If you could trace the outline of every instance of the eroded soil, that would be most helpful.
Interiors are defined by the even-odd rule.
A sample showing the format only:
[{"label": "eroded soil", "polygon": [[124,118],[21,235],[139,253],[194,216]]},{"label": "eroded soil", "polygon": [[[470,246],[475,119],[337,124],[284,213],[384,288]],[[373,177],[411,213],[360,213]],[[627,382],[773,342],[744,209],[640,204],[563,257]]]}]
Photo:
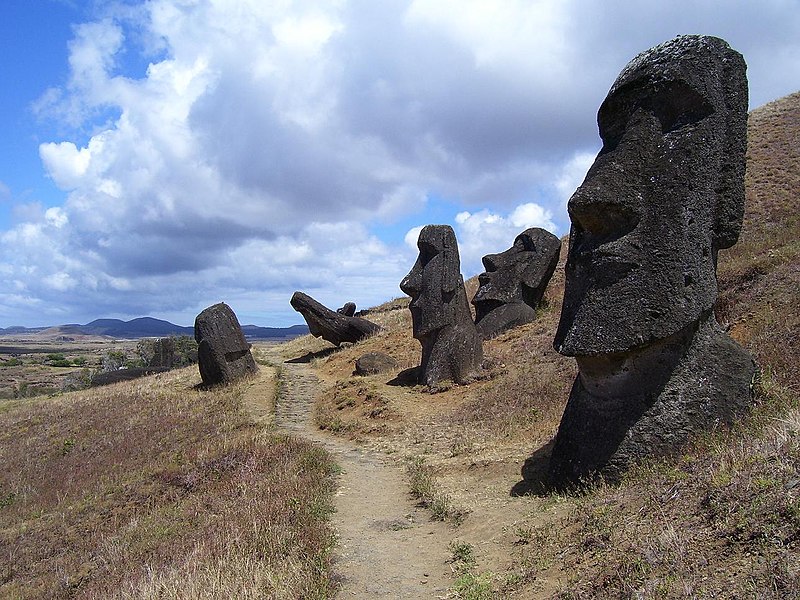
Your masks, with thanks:
[{"label": "eroded soil", "polygon": [[[361,448],[346,440],[338,439],[321,431],[313,425],[313,407],[320,383],[308,364],[283,361],[278,350],[270,349],[265,352],[268,361],[279,365],[281,386],[275,409],[275,426],[319,444],[334,456],[341,469],[332,523],[340,540],[335,555],[334,567],[339,586],[339,598],[447,598],[453,581],[448,545],[454,537],[453,526],[431,520],[429,512],[419,506],[411,496],[403,468],[381,453]],[[248,390],[246,403],[251,409],[260,403],[253,398],[261,393],[264,402],[263,390],[268,384],[263,381]]]}]

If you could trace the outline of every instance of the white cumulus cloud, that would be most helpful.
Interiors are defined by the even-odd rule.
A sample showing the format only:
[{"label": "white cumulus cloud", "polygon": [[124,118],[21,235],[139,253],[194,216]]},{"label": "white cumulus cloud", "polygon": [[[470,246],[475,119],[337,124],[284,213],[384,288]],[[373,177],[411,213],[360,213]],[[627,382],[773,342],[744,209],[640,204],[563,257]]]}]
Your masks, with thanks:
[{"label": "white cumulus cloud", "polygon": [[455,229],[461,258],[462,272],[468,277],[483,271],[481,260],[487,254],[500,252],[509,248],[518,234],[531,227],[539,227],[557,234],[557,228],[552,219],[552,212],[535,203],[526,203],[518,206],[506,216],[494,213],[486,209],[473,213],[465,211],[455,216],[456,225]]},{"label": "white cumulus cloud", "polygon": [[[475,212],[463,211],[454,215],[452,224],[458,242],[462,273],[468,278],[482,272],[482,256],[503,251],[510,247],[518,234],[531,227],[539,227],[557,235],[558,231],[551,211],[533,202],[528,202],[517,206],[506,215],[486,209]],[[416,253],[419,234],[424,226],[420,225],[409,229],[404,237],[404,242],[409,249]]]},{"label": "white cumulus cloud", "polygon": [[151,0],[98,4],[99,18],[76,26],[65,57],[66,82],[43,92],[34,109],[39,116],[53,120],[63,135],[42,141],[39,150],[43,168],[65,195],[58,208],[32,199],[11,209],[17,224],[0,235],[0,315],[17,315],[28,322],[68,315],[70,320],[103,316],[169,315],[185,324],[206,305],[223,299],[265,324],[298,322],[287,303],[293,289],[304,288],[329,303],[375,303],[397,294],[397,284],[414,260],[417,228],[401,239],[377,238],[381,226],[399,236],[413,223],[441,222],[441,214],[428,214],[434,197],[451,203],[465,274],[479,272],[481,255],[507,248],[517,233],[532,225],[567,233],[566,203],[598,150],[595,112],[621,67],[638,52],[685,31],[724,36],[748,58],[754,101],[762,102],[791,91],[800,74],[800,17],[779,0],[722,7],[713,2],[585,4],[569,0],[340,0],[322,3],[303,0]]}]

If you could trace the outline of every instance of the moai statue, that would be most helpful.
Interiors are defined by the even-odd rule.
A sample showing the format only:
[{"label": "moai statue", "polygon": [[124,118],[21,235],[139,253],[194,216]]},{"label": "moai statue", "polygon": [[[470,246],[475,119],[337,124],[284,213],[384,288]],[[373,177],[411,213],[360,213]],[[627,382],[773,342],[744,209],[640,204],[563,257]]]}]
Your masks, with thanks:
[{"label": "moai statue", "polygon": [[460,262],[456,238],[452,228],[446,225],[426,225],[418,237],[419,256],[412,269],[400,284],[401,290],[411,297],[410,308],[413,324],[413,336],[422,343],[422,356],[418,381],[434,390],[446,379],[459,384],[468,383],[479,374],[483,356],[482,341],[472,319],[460,270]]},{"label": "moai statue", "polygon": [[483,339],[489,339],[506,330],[534,320],[539,303],[558,263],[561,243],[557,237],[544,229],[529,228],[517,236],[512,247],[501,253],[484,256],[482,260],[486,271],[478,276],[480,286],[472,300],[476,310],[476,326]]},{"label": "moai statue", "polygon": [[219,303],[203,310],[196,318],[194,327],[196,340],[198,344],[198,365],[202,380],[206,386],[220,383],[229,383],[254,373],[258,370],[250,351],[250,345],[246,340],[234,311],[226,303]]},{"label": "moai statue", "polygon": [[291,306],[304,317],[312,335],[322,338],[338,347],[344,342],[354,343],[376,333],[381,330],[381,326],[362,318],[345,314],[342,310],[348,310],[348,305],[352,305],[352,313],[355,313],[355,304],[349,303],[337,311],[333,311],[306,294],[298,291],[294,293],[290,301]]},{"label": "moai statue", "polygon": [[603,146],[583,183],[569,200],[568,211],[572,222],[562,314],[553,345],[557,351],[576,358],[579,370],[554,443],[550,468],[554,481],[576,481],[598,472],[611,478],[644,457],[670,454],[698,431],[733,422],[751,407],[751,382],[756,367],[750,355],[722,331],[711,310],[717,295],[716,267],[718,251],[736,243],[743,218],[747,111],[747,85],[744,59],[719,38],[692,35],[678,37],[639,55],[624,68],[598,111],[598,124]]}]

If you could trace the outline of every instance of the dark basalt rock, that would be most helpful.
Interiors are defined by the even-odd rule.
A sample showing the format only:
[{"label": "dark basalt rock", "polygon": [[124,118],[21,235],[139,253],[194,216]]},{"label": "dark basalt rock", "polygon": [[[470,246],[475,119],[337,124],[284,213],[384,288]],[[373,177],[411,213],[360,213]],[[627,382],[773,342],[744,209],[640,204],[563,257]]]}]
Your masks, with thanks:
[{"label": "dark basalt rock", "polygon": [[345,342],[354,343],[376,333],[382,329],[378,325],[360,317],[347,316],[341,313],[329,309],[306,294],[298,291],[293,294],[290,302],[293,308],[303,316],[312,335],[322,338],[338,347]]},{"label": "dark basalt rock", "polygon": [[345,316],[350,317],[354,317],[356,310],[356,304],[352,302],[346,302],[343,306],[336,310],[336,312]]},{"label": "dark basalt rock", "polygon": [[744,59],[721,39],[703,36],[681,36],[636,56],[623,70],[597,113],[603,146],[583,183],[568,202],[572,224],[562,314],[554,342],[557,352],[576,357],[579,369],[553,448],[550,469],[555,481],[575,481],[599,472],[612,477],[645,457],[672,453],[696,433],[721,423],[729,425],[746,412],[752,404],[750,385],[756,366],[749,354],[722,331],[711,311],[717,294],[716,267],[718,250],[732,246],[738,238],[743,214],[747,111],[747,86]]},{"label": "dark basalt rock", "polygon": [[398,367],[398,362],[393,358],[387,354],[379,352],[370,352],[363,355],[356,360],[354,374],[362,376],[373,375],[396,370]]},{"label": "dark basalt rock", "polygon": [[508,329],[532,321],[536,314],[535,309],[539,304],[558,263],[561,242],[556,236],[541,228],[529,228],[517,236],[512,247],[501,253],[484,256],[482,260],[486,271],[478,276],[480,286],[472,300],[476,310],[476,326],[483,339],[489,339]]},{"label": "dark basalt rock", "polygon": [[418,237],[419,256],[414,266],[400,284],[401,290],[412,298],[409,307],[412,316],[414,337],[420,341],[422,346],[422,357],[418,381],[432,389],[437,388],[441,382],[448,380],[461,384],[468,383],[478,376],[483,356],[482,341],[472,319],[460,270],[460,261],[455,235],[451,227],[446,225],[426,225]]},{"label": "dark basalt rock", "polygon": [[220,383],[229,383],[257,372],[257,367],[250,351],[250,345],[246,341],[235,313],[229,306],[223,303],[219,303],[203,310],[196,318],[194,326],[196,340],[198,344],[198,363],[202,381],[206,386]]}]

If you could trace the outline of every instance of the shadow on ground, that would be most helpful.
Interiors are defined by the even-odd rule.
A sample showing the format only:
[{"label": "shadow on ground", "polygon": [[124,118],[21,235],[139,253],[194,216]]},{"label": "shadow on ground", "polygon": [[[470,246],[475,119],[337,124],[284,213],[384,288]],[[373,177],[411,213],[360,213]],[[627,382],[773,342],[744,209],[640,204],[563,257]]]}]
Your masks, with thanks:
[{"label": "shadow on ground", "polygon": [[521,469],[522,480],[516,483],[510,490],[510,496],[515,497],[530,495],[541,496],[547,496],[558,490],[552,483],[550,479],[548,470],[553,444],[552,440],[538,449],[525,460]]},{"label": "shadow on ground", "polygon": [[[515,497],[530,495],[544,497],[554,494],[561,494],[571,496],[579,496],[584,494],[601,480],[599,477],[584,479],[576,482],[570,481],[555,482],[549,474],[549,466],[554,440],[552,440],[541,447],[525,460],[521,469],[522,480],[516,483],[511,489],[509,495]],[[606,482],[614,483],[614,479],[605,478]]]},{"label": "shadow on ground", "polygon": [[412,367],[399,372],[396,377],[387,382],[387,385],[393,386],[412,387],[418,385],[418,373],[419,367]]},{"label": "shadow on ground", "polygon": [[284,361],[285,363],[296,364],[306,364],[317,358],[323,358],[338,350],[338,348],[330,347],[314,352],[309,352],[302,356]]}]

